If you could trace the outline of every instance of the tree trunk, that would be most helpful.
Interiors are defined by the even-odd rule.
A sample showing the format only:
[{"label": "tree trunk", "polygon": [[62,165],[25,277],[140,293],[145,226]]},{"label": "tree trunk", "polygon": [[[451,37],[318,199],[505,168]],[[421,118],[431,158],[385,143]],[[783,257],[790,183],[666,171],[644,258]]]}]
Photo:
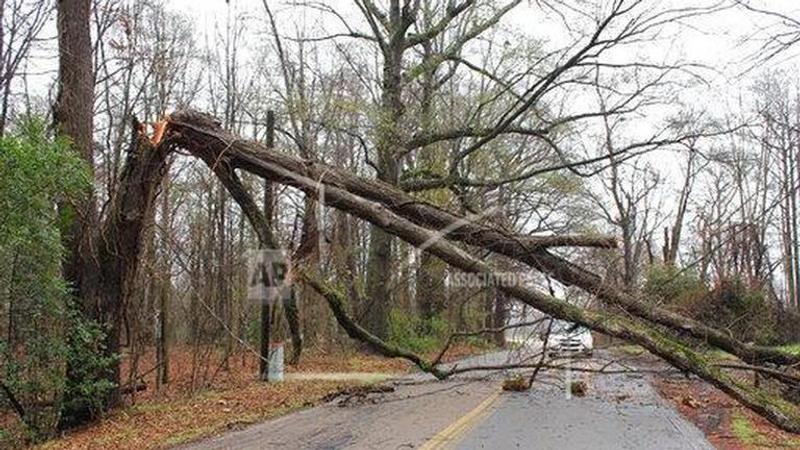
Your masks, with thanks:
[{"label": "tree trunk", "polygon": [[446,306],[446,295],[444,283],[446,268],[445,264],[437,258],[427,253],[420,254],[420,261],[416,276],[416,304],[422,318],[428,322],[442,313]]},{"label": "tree trunk", "polygon": [[[501,330],[506,324],[508,316],[508,312],[509,302],[506,294],[500,290],[495,291],[493,306],[493,319],[491,328]],[[502,331],[498,331],[493,334],[494,343],[499,347],[504,347],[506,343],[505,338],[505,333]]]},{"label": "tree trunk", "polygon": [[[57,21],[59,53],[59,71],[57,99],[53,109],[54,121],[58,132],[70,138],[73,149],[85,160],[93,175],[93,124],[94,78],[92,62],[92,45],[90,33],[91,0],[59,0]],[[63,235],[68,256],[64,266],[65,279],[73,286],[76,294],[83,302],[84,309],[95,319],[98,315],[97,297],[99,288],[98,271],[93,259],[93,241],[97,226],[97,216],[94,195],[89,195],[80,202],[65,207],[74,218]]]},{"label": "tree trunk", "polygon": [[[57,7],[57,24],[59,55],[59,70],[57,98],[53,110],[54,121],[57,131],[71,139],[72,148],[86,161],[93,179],[93,122],[94,78],[92,63],[92,47],[90,31],[91,0],[59,0]],[[67,229],[62,231],[67,256],[63,266],[64,278],[71,286],[75,295],[79,300],[81,312],[87,318],[104,324],[99,273],[93,246],[97,229],[97,217],[94,192],[70,205],[60,205],[61,213],[72,218]],[[64,403],[76,406],[75,410],[66,411],[62,418],[72,421],[85,421],[93,414],[87,406],[76,399],[66,398]],[[118,338],[116,331],[109,329],[104,357],[117,350]],[[74,383],[78,383],[83,375],[76,367],[68,366],[67,377]],[[119,381],[119,367],[115,364],[103,377],[115,383]],[[113,395],[106,403],[112,403],[118,396]]]},{"label": "tree trunk", "polygon": [[388,317],[391,301],[391,287],[393,280],[392,273],[393,269],[392,262],[392,236],[377,227],[372,227],[370,237],[366,282],[366,291],[365,302],[361,306],[361,315],[367,328],[378,337],[384,339],[388,338]]},{"label": "tree trunk", "polygon": [[[398,185],[400,165],[398,160],[401,142],[400,129],[404,107],[402,101],[402,62],[405,49],[404,34],[400,29],[403,25],[398,0],[392,0],[390,19],[393,37],[389,46],[384,52],[381,107],[376,137],[378,180],[393,186]],[[378,226],[371,229],[366,278],[366,296],[367,302],[362,311],[367,328],[380,338],[386,338],[388,331],[388,315],[392,298],[393,268],[393,237]]]},{"label": "tree trunk", "polygon": [[159,308],[157,328],[157,358],[156,362],[157,366],[157,384],[159,387],[169,383],[169,367],[168,348],[167,344],[168,340],[167,335],[168,331],[169,297],[170,295],[169,280],[161,282],[161,291],[159,294]]}]

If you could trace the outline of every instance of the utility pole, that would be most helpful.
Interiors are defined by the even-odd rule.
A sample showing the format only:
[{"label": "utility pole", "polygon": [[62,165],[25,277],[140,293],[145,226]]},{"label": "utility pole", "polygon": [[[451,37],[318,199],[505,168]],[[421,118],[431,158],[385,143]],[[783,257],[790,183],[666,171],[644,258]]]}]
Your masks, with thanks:
[{"label": "utility pole", "polygon": [[[260,378],[263,382],[268,380],[271,324],[270,298],[264,298],[261,302],[261,331],[260,354]],[[261,246],[263,250],[270,244],[274,246],[273,227],[273,203],[274,203],[272,182],[264,180],[264,216],[266,223],[268,238]],[[275,121],[274,112],[271,110],[267,112],[266,121],[266,146],[271,150],[274,146],[274,131]]]}]

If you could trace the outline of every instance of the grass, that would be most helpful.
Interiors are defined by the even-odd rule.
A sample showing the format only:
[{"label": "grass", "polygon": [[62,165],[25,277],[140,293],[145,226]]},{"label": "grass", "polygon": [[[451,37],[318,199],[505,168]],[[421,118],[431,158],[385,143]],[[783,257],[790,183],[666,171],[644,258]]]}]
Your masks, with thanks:
[{"label": "grass", "polygon": [[775,437],[758,430],[753,421],[740,412],[735,412],[731,417],[731,430],[737,441],[749,448],[789,448],[793,449],[800,448],[800,438],[785,438]]},{"label": "grass", "polygon": [[731,429],[737,440],[747,445],[754,445],[763,442],[765,438],[755,427],[753,423],[745,416],[737,411],[731,418]]},{"label": "grass", "polygon": [[778,347],[779,349],[791,354],[800,356],[800,343],[797,343],[793,344],[785,345]]}]

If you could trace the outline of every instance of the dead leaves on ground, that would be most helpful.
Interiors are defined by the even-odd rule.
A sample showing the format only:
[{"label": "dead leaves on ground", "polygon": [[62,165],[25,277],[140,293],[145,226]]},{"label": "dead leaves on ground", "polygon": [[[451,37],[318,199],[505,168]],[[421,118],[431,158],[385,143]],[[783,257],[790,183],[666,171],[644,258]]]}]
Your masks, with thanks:
[{"label": "dead leaves on ground", "polygon": [[[768,448],[800,448],[800,439],[796,436],[782,431],[754,413],[741,406],[724,393],[696,379],[674,378],[656,378],[656,386],[663,397],[670,400],[684,416],[702,430],[714,447],[723,450],[744,450]],[[735,421],[738,417],[740,421],[748,423],[758,439],[744,439],[736,430]]]},{"label": "dead leaves on ground", "polygon": [[132,407],[120,410],[103,419],[98,423],[81,430],[74,431],[63,438],[44,444],[41,449],[89,449],[100,448],[133,449],[137,450],[163,448],[183,442],[211,435],[286,413],[301,407],[317,404],[327,395],[347,387],[349,383],[326,381],[292,381],[270,385],[255,381],[250,385],[240,389],[225,391],[211,391],[184,399],[159,402],[144,402]]}]

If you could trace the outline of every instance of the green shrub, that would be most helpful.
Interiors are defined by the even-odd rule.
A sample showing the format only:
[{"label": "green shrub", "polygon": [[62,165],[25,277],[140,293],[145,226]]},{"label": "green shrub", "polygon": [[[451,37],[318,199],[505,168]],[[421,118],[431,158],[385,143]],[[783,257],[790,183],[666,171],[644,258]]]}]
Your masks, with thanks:
[{"label": "green shrub", "polygon": [[655,299],[666,307],[714,327],[730,333],[739,340],[756,342],[762,344],[774,343],[781,336],[777,331],[777,313],[775,305],[762,290],[748,286],[738,278],[719,280],[713,288],[709,289],[693,271],[671,266],[651,266],[647,273],[643,291],[651,299]]},{"label": "green shrub", "polygon": [[446,321],[438,317],[434,317],[428,320],[424,320],[414,315],[405,312],[399,309],[395,308],[390,311],[388,319],[388,327],[389,341],[393,344],[410,350],[416,352],[427,352],[435,350],[441,347],[449,332],[450,328]]},{"label": "green shrub", "polygon": [[107,376],[109,370],[115,362],[117,355],[111,357],[105,356],[105,333],[100,325],[95,322],[84,319],[77,308],[73,307],[68,309],[67,320],[68,326],[65,358],[70,372],[66,378],[60,418],[61,427],[67,427],[84,422],[91,417],[97,416],[102,410],[108,395],[117,386]]},{"label": "green shrub", "polygon": [[778,337],[776,330],[776,307],[767,297],[762,290],[749,287],[741,279],[735,278],[728,280],[720,280],[710,294],[700,314],[699,319],[723,329],[728,330],[737,338],[744,341],[750,341],[765,345],[774,343]]},{"label": "green shrub", "polygon": [[691,316],[697,313],[698,304],[704,300],[708,293],[708,289],[696,274],[692,271],[672,266],[655,265],[648,268],[643,289],[645,294],[650,298],[654,298],[669,308],[677,310]]},{"label": "green shrub", "polygon": [[21,124],[17,132],[0,138],[0,265],[0,311],[5,312],[0,327],[0,379],[4,387],[0,402],[11,403],[12,397],[24,410],[20,417],[30,438],[39,439],[52,433],[60,417],[63,394],[77,390],[90,402],[107,388],[101,384],[69,386],[65,375],[67,363],[71,361],[82,370],[95,370],[106,365],[106,361],[98,361],[94,353],[97,343],[103,340],[102,331],[96,326],[82,320],[68,307],[69,290],[61,275],[61,263],[65,253],[59,226],[65,217],[59,217],[57,205],[86,194],[91,185],[89,172],[79,156],[70,149],[67,140],[49,138],[43,120],[30,120]]}]

